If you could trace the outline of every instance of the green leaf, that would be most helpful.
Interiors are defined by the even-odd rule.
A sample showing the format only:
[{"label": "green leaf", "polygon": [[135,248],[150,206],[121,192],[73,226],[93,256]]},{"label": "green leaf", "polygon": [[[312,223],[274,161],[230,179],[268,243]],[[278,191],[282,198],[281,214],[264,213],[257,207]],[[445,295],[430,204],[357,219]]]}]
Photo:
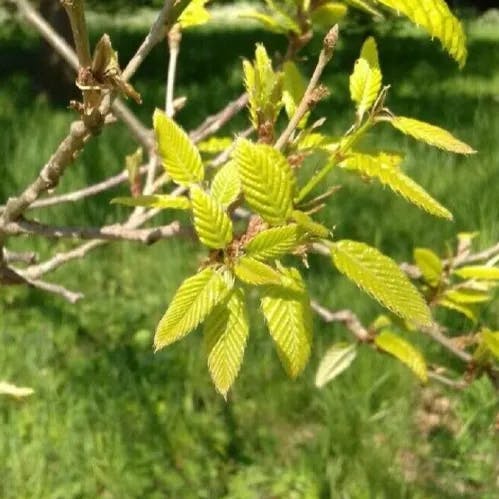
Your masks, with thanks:
[{"label": "green leaf", "polygon": [[165,169],[174,182],[183,186],[189,186],[192,184],[201,182],[204,178],[204,169],[199,152],[186,133],[171,119],[164,113],[157,109],[154,114],[154,127],[158,144],[158,151]]},{"label": "green leaf", "polygon": [[292,203],[294,186],[294,178],[289,164],[283,155],[270,146],[261,144],[257,145],[241,138],[237,145],[233,156],[237,164],[245,198],[250,207],[255,211],[267,222],[272,225],[278,225],[284,223],[290,217],[293,207]]},{"label": "green leaf", "polygon": [[191,0],[189,4],[185,9],[179,18],[180,25],[184,29],[204,24],[210,20],[210,14],[205,7],[209,0]]},{"label": "green leaf", "polygon": [[292,218],[298,225],[302,229],[306,232],[314,236],[322,238],[328,238],[330,234],[329,229],[323,225],[315,221],[307,214],[303,212],[298,210],[294,210],[292,214]]},{"label": "green leaf", "polygon": [[111,204],[119,204],[134,207],[142,207],[164,209],[175,209],[186,210],[190,209],[191,205],[190,200],[183,196],[161,195],[142,195],[144,196],[130,197],[118,197],[111,200]]},{"label": "green leaf", "polygon": [[232,223],[230,219],[220,203],[213,197],[206,193],[200,187],[194,186],[191,189],[191,199],[194,218],[194,223],[195,229],[202,243],[210,248],[219,249],[225,248],[232,240],[233,236],[233,230]]},{"label": "green leaf", "polygon": [[293,252],[301,242],[303,234],[296,223],[283,226],[277,227],[262,231],[252,238],[245,247],[246,254],[251,257],[261,260],[272,259],[277,259],[285,255]]},{"label": "green leaf", "polygon": [[459,140],[447,131],[436,126],[415,119],[399,116],[389,119],[390,124],[403,133],[435,147],[448,151],[460,154],[473,154],[477,152],[465,143]]},{"label": "green leaf", "polygon": [[350,92],[352,100],[357,104],[357,112],[359,117],[363,116],[365,112],[369,111],[377,98],[382,86],[382,74],[379,65],[377,47],[374,38],[370,37],[364,42],[361,52],[360,58],[356,61],[352,75],[350,77]]},{"label": "green leaf", "polygon": [[482,342],[486,345],[489,351],[493,354],[496,359],[499,359],[499,332],[483,331],[481,333],[481,338]]},{"label": "green leaf", "polygon": [[311,16],[312,23],[324,30],[328,30],[341,21],[346,15],[349,9],[344,4],[330,1],[322,4],[317,8],[312,11]]},{"label": "green leaf", "polygon": [[208,355],[208,366],[211,377],[218,392],[226,398],[227,394],[234,382],[240,370],[249,333],[249,324],[243,291],[238,288],[232,291],[226,303],[217,306],[206,319],[204,330],[205,344]]},{"label": "green leaf", "polygon": [[443,269],[443,264],[440,258],[432,250],[425,248],[416,248],[414,251],[414,259],[423,276],[424,280],[432,287],[438,287],[442,277]]},{"label": "green leaf", "polygon": [[412,22],[426,30],[432,37],[439,39],[443,46],[452,57],[458,62],[461,67],[465,64],[467,56],[466,42],[466,38],[463,27],[459,21],[452,13],[444,0],[376,0],[380,3],[395,10],[399,14],[401,13],[408,17]]},{"label": "green leaf", "polygon": [[240,257],[234,267],[234,273],[240,280],[247,284],[259,286],[257,285],[281,284],[281,276],[278,271],[267,265],[255,259],[248,256]]},{"label": "green leaf", "polygon": [[491,298],[488,293],[474,290],[467,289],[461,288],[463,289],[455,289],[447,290],[444,295],[445,298],[459,304],[464,304],[483,303],[489,301]]},{"label": "green leaf", "polygon": [[348,369],[357,356],[357,346],[354,344],[339,343],[330,347],[320,362],[316,375],[315,384],[318,388],[322,388],[328,383],[337,377],[347,369]]},{"label": "green leaf", "polygon": [[[285,107],[286,113],[290,119],[294,116],[295,112],[305,93],[307,85],[306,81],[295,63],[291,61],[286,61],[283,66],[283,102]],[[299,128],[304,128],[308,117],[304,117],[299,124]]]},{"label": "green leaf", "polygon": [[232,137],[212,137],[208,139],[199,143],[198,145],[198,149],[201,153],[212,154],[217,154],[222,152],[229,148],[232,144],[234,140]]},{"label": "green leaf", "polygon": [[166,312],[157,326],[154,340],[155,350],[159,350],[184,337],[196,328],[206,318],[213,308],[224,300],[232,287],[232,283],[228,277],[216,271],[212,268],[207,268],[183,282],[174,296]]},{"label": "green leaf", "polygon": [[388,331],[384,331],[375,337],[375,345],[381,350],[388,353],[398,359],[408,367],[425,383],[428,381],[428,378],[426,362],[420,351],[407,341]]},{"label": "green leaf", "polygon": [[477,322],[477,318],[474,310],[469,307],[462,304],[457,303],[449,299],[441,298],[438,302],[439,307],[440,306],[460,313],[475,323]]},{"label": "green leaf", "polygon": [[464,279],[470,279],[493,280],[499,280],[499,268],[495,267],[481,266],[465,266],[455,271],[454,274]]},{"label": "green leaf", "polygon": [[363,243],[347,240],[343,240],[331,245],[333,262],[340,272],[344,274],[361,288],[394,313],[402,318],[420,325],[426,325],[431,323],[431,315],[428,307],[420,294],[395,262],[375,249]]},{"label": "green leaf", "polygon": [[231,205],[238,197],[242,189],[237,166],[234,161],[230,161],[223,165],[219,170],[215,176],[211,185],[211,194],[222,206],[227,207]]},{"label": "green leaf", "polygon": [[271,60],[268,55],[265,48],[262,44],[257,44],[255,55],[255,60],[253,65],[248,61],[243,61],[244,80],[249,99],[249,106],[251,121],[254,127],[258,128],[260,124],[273,124],[277,118],[282,105],[281,101],[282,97],[282,77],[281,73],[274,72]]},{"label": "green leaf", "polygon": [[296,289],[292,289],[275,286],[270,286],[265,289],[261,302],[263,312],[271,335],[276,345],[279,357],[284,368],[290,377],[294,379],[302,372],[308,362],[311,353],[312,335],[312,314],[308,295],[299,272],[293,268],[283,269],[284,275],[294,282]]},{"label": "green leaf", "polygon": [[403,157],[397,155],[384,153],[382,152],[375,156],[366,154],[354,153],[339,165],[349,170],[357,171],[364,175],[378,180],[408,201],[432,215],[452,220],[452,214],[448,210],[432,197],[419,185],[401,171],[399,167]]}]

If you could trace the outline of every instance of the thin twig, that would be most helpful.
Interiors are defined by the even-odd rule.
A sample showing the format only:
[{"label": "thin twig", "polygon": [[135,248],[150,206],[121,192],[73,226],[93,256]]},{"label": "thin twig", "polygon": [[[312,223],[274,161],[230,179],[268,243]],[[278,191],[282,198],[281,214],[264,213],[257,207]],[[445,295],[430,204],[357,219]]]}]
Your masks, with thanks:
[{"label": "thin twig", "polygon": [[165,0],[164,4],[149,32],[141,45],[126,67],[122,74],[123,81],[128,81],[133,76],[150,52],[165,36],[167,28],[167,23],[170,12],[173,5],[173,0]]},{"label": "thin twig", "polygon": [[296,110],[293,116],[277,141],[274,146],[277,150],[282,149],[286,144],[304,116],[310,109],[311,105],[317,101],[316,93],[320,79],[325,68],[332,58],[339,34],[339,28],[336,24],[328,33],[324,39],[323,47],[319,56],[318,62],[301,101]]},{"label": "thin twig", "polygon": [[175,113],[174,100],[174,93],[177,62],[180,50],[181,34],[180,26],[177,22],[170,30],[167,37],[167,41],[169,52],[169,58],[166,91],[165,106],[165,110],[168,117],[173,117]]},{"label": "thin twig", "polygon": [[40,280],[34,280],[26,279],[29,286],[50,293],[59,295],[70,303],[74,304],[85,296],[81,293],[72,291],[60,285],[55,284]]},{"label": "thin twig", "polygon": [[33,236],[39,236],[58,239],[58,238],[81,239],[85,240],[90,239],[98,239],[114,241],[121,240],[134,241],[141,242],[145,244],[152,244],[163,238],[168,238],[178,234],[180,230],[180,226],[178,222],[173,222],[169,225],[144,229],[131,229],[119,224],[111,225],[103,227],[64,227],[50,226],[28,221],[20,221],[8,224],[5,228],[5,232],[10,236],[28,235]]}]

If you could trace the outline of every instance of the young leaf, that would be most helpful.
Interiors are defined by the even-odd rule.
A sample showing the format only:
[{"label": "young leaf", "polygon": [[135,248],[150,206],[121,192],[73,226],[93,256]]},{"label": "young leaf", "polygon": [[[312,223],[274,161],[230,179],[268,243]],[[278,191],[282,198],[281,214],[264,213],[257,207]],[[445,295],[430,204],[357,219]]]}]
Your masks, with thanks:
[{"label": "young leaf", "polygon": [[204,24],[210,19],[210,15],[205,6],[209,0],[191,0],[188,5],[182,13],[179,18],[179,22],[182,28],[184,29]]},{"label": "young leaf", "polygon": [[440,306],[460,313],[466,317],[470,320],[475,323],[477,322],[477,318],[475,313],[473,309],[468,306],[461,304],[455,302],[449,299],[442,298],[438,301],[438,305]]},{"label": "young leaf", "polygon": [[418,291],[394,261],[366,244],[348,240],[344,240],[331,245],[331,249],[333,261],[338,270],[387,308],[404,319],[423,325],[431,323],[431,315],[428,307]]},{"label": "young leaf", "polygon": [[461,24],[457,18],[451,12],[445,0],[376,0],[380,3],[395,10],[397,13],[401,13],[408,17],[412,22],[426,30],[431,36],[440,40],[443,46],[454,59],[458,62],[461,67],[465,64],[467,56],[466,41],[465,33]]},{"label": "young leaf", "polygon": [[175,209],[186,210],[190,209],[191,205],[190,200],[183,196],[161,195],[142,195],[144,196],[128,197],[118,197],[111,200],[111,204],[121,204],[126,206],[165,209]]},{"label": "young leaf", "polygon": [[438,287],[442,277],[443,269],[443,265],[441,259],[432,250],[425,248],[416,248],[414,251],[414,259],[423,276],[424,280],[432,287]]},{"label": "young leaf", "polygon": [[444,150],[460,154],[472,154],[477,152],[469,146],[456,138],[446,130],[424,122],[410,118],[399,116],[395,116],[388,121],[397,129],[403,133],[428,144]]},{"label": "young leaf", "polygon": [[[283,101],[288,118],[292,118],[306,90],[307,83],[300,71],[295,63],[291,61],[286,61],[283,66]],[[300,123],[299,126],[301,128],[305,126],[307,120],[305,116]]]},{"label": "young leaf", "polygon": [[258,44],[255,53],[255,60],[253,65],[248,61],[243,61],[243,68],[245,79],[245,85],[249,98],[249,107],[251,120],[254,127],[257,128],[264,123],[274,123],[278,115],[281,108],[282,88],[282,75],[273,71],[272,63],[263,45]]},{"label": "young leaf", "polygon": [[499,280],[499,268],[495,267],[481,266],[465,266],[455,271],[454,274],[464,279],[470,279],[493,280]]},{"label": "young leaf", "polygon": [[292,214],[292,218],[298,225],[302,229],[306,232],[314,236],[322,238],[328,238],[330,234],[329,229],[323,225],[315,221],[307,214],[303,212],[298,210],[294,210]]},{"label": "young leaf", "polygon": [[413,345],[396,335],[388,331],[384,331],[375,337],[375,345],[381,350],[390,354],[399,360],[412,370],[425,384],[428,381],[427,366],[424,358],[420,351],[416,349]]},{"label": "young leaf", "polygon": [[249,323],[245,303],[243,290],[236,288],[231,293],[226,303],[217,306],[206,319],[204,330],[205,344],[208,355],[208,367],[213,381],[218,392],[226,398],[228,392],[236,379],[243,361],[244,352],[249,332]]},{"label": "young leaf", "polygon": [[312,11],[311,16],[312,23],[318,26],[322,29],[327,30],[342,20],[346,15],[349,9],[344,4],[332,1],[327,1]]},{"label": "young leaf", "polygon": [[499,332],[483,331],[481,333],[481,338],[482,342],[486,345],[489,351],[494,355],[496,359],[499,359]]},{"label": "young leaf", "polygon": [[212,137],[208,139],[199,143],[197,147],[201,153],[210,154],[217,154],[223,152],[231,146],[233,142],[233,137]]},{"label": "young leaf", "polygon": [[249,241],[245,248],[246,254],[251,257],[260,260],[273,259],[277,259],[285,255],[293,252],[300,243],[303,235],[297,224],[290,224],[285,226],[270,228],[259,233]]},{"label": "young leaf", "polygon": [[234,273],[240,280],[247,284],[259,286],[257,285],[281,284],[281,276],[278,271],[267,265],[259,261],[248,256],[240,258],[234,267]]},{"label": "young leaf", "polygon": [[357,353],[357,346],[354,344],[338,343],[329,348],[320,363],[316,374],[315,385],[319,388],[321,388],[344,372],[352,363],[356,357]]},{"label": "young leaf", "polygon": [[373,105],[382,87],[382,74],[379,65],[377,47],[374,38],[370,37],[364,42],[361,52],[360,58],[356,61],[352,75],[350,77],[350,92],[352,100],[357,104],[357,112],[359,117],[362,117]]},{"label": "young leaf", "polygon": [[161,349],[182,338],[196,328],[216,306],[226,298],[232,286],[232,282],[227,278],[212,268],[207,268],[187,279],[182,283],[172,300],[166,312],[159,323],[155,333],[154,344],[156,352]]},{"label": "young leaf", "polygon": [[341,167],[351,170],[357,171],[366,176],[378,179],[382,184],[387,186],[410,202],[429,213],[435,216],[452,220],[453,216],[448,210],[432,197],[418,184],[400,170],[399,166],[402,160],[401,156],[384,153],[380,153],[375,156],[366,154],[354,153],[341,163]]},{"label": "young leaf", "polygon": [[455,289],[447,290],[444,295],[445,298],[459,304],[466,304],[483,303],[489,301],[491,298],[488,293],[474,290],[466,289]]},{"label": "young leaf", "polygon": [[312,314],[308,295],[299,272],[293,268],[283,270],[284,274],[295,283],[296,289],[285,288],[278,286],[270,286],[266,288],[261,301],[262,309],[271,335],[274,340],[282,364],[289,376],[294,379],[302,372],[306,365],[310,356],[312,339]]},{"label": "young leaf", "polygon": [[194,225],[201,242],[208,247],[216,249],[222,249],[232,240],[233,234],[232,222],[220,203],[216,199],[205,192],[197,186],[191,187],[191,199],[194,217]]},{"label": "young leaf", "polygon": [[222,206],[227,207],[231,205],[238,197],[241,191],[241,184],[236,163],[234,161],[230,161],[223,165],[219,170],[215,176],[211,185],[211,194]]},{"label": "young leaf", "polygon": [[293,208],[292,204],[294,185],[294,178],[289,164],[283,155],[270,146],[261,144],[257,145],[246,140],[240,139],[234,152],[233,156],[237,164],[245,198],[251,208],[255,211],[267,222],[272,225],[283,224],[290,216]]},{"label": "young leaf", "polygon": [[187,135],[171,118],[167,117],[165,113],[157,109],[154,114],[154,127],[158,144],[158,151],[163,163],[165,170],[175,183],[184,186],[188,186],[192,184],[201,182],[204,178],[204,169],[199,152]]}]

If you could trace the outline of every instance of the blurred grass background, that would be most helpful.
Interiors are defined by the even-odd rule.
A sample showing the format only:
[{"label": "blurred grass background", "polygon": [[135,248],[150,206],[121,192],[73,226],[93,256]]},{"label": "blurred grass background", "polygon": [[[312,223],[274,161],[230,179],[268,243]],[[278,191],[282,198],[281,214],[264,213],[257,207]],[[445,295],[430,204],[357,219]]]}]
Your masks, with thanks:
[{"label": "blurred grass background", "polygon": [[[151,350],[152,331],[179,283],[194,270],[203,254],[195,242],[172,239],[147,248],[132,244],[115,244],[57,271],[51,278],[86,293],[86,299],[75,306],[30,289],[0,289],[0,378],[36,388],[36,395],[20,404],[0,398],[0,498],[249,498],[413,498],[497,497],[498,451],[496,420],[499,404],[492,385],[482,378],[459,396],[438,386],[423,390],[402,366],[370,351],[362,352],[353,367],[320,393],[313,386],[314,369],[329,343],[349,335],[339,326],[323,326],[317,319],[314,355],[306,374],[294,383],[285,377],[255,308],[248,352],[229,405],[212,388],[205,365],[200,334],[193,334],[180,343],[154,356]],[[336,237],[360,239],[375,245],[399,261],[410,260],[413,246],[427,246],[444,253],[458,231],[481,231],[476,243],[482,247],[499,239],[499,15],[492,13],[468,20],[470,57],[462,73],[436,45],[402,23],[346,30],[325,78],[333,93],[315,114],[327,116],[327,129],[340,135],[354,118],[348,96],[348,75],[366,34],[377,34],[385,82],[393,84],[388,104],[394,112],[422,119],[445,127],[480,151],[474,158],[458,158],[412,142],[387,127],[377,129],[367,143],[406,152],[405,169],[456,215],[454,224],[431,218],[383,189],[336,173],[330,180],[346,184],[323,215],[323,222],[336,227]],[[36,34],[19,24],[3,23],[0,30],[0,203],[32,178],[65,134],[73,115],[63,106],[49,101],[36,84],[40,64]],[[270,51],[283,50],[284,41],[249,27],[225,26],[186,33],[182,44],[177,93],[190,99],[178,120],[188,129],[241,93],[240,56],[251,56],[256,41],[264,40]],[[60,192],[88,185],[124,169],[124,157],[135,149],[125,128],[117,124],[92,141],[61,183]],[[350,307],[368,321],[382,310],[314,256],[307,276],[311,292],[330,308]],[[103,225],[126,215],[127,209],[107,205],[118,190],[78,204],[40,211],[35,216],[52,223]],[[124,62],[143,38],[147,24],[138,17],[122,18],[92,15],[92,38],[108,31]],[[153,107],[162,105],[166,68],[164,48],[156,49],[135,80],[145,102],[136,112],[148,123]],[[15,242],[17,248],[34,248],[42,258],[71,246],[67,241],[50,244],[34,240]],[[460,367],[424,338],[412,337],[427,350],[429,361]],[[443,400],[451,406],[431,432],[425,422],[433,413],[431,400]],[[482,319],[498,327],[499,309],[497,300],[483,312]],[[312,70],[319,41],[310,47],[303,62],[306,71]],[[241,114],[224,131],[230,133],[245,127],[247,117]],[[459,316],[449,316],[457,331],[471,327]]]}]

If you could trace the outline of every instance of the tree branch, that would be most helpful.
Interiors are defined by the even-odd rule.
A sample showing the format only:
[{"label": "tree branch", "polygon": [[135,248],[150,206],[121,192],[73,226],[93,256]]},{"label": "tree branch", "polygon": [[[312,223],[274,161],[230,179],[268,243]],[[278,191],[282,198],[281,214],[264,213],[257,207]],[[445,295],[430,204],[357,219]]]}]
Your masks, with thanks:
[{"label": "tree branch", "polygon": [[5,228],[5,232],[10,236],[28,235],[40,236],[48,238],[95,239],[99,239],[112,241],[123,240],[141,242],[148,245],[152,244],[161,239],[171,237],[180,233],[180,225],[177,221],[165,226],[143,229],[132,229],[122,225],[118,224],[98,228],[92,227],[64,227],[50,226],[28,221],[20,221],[8,224]]},{"label": "tree branch", "polygon": [[79,64],[81,68],[87,68],[91,66],[92,62],[88,33],[85,16],[84,4],[84,0],[61,0],[61,3],[67,12],[70,22],[76,49]]},{"label": "tree branch", "polygon": [[182,35],[181,34],[180,26],[177,22],[169,32],[167,37],[169,52],[169,58],[166,91],[165,106],[165,110],[168,117],[173,117],[175,113],[174,102],[174,96],[175,80],[178,56],[179,56],[180,44]]},{"label": "tree branch", "polygon": [[149,32],[145,39],[122,73],[122,77],[124,81],[129,80],[135,73],[153,48],[165,37],[167,28],[167,23],[170,12],[173,5],[173,0],[165,0],[164,4]]},{"label": "tree branch", "polygon": [[316,67],[301,101],[293,116],[285,129],[275,144],[275,149],[279,150],[283,148],[302,119],[310,109],[312,105],[316,103],[320,97],[316,95],[319,81],[326,66],[332,58],[339,34],[339,28],[336,24],[328,33],[324,39],[323,46]]}]

